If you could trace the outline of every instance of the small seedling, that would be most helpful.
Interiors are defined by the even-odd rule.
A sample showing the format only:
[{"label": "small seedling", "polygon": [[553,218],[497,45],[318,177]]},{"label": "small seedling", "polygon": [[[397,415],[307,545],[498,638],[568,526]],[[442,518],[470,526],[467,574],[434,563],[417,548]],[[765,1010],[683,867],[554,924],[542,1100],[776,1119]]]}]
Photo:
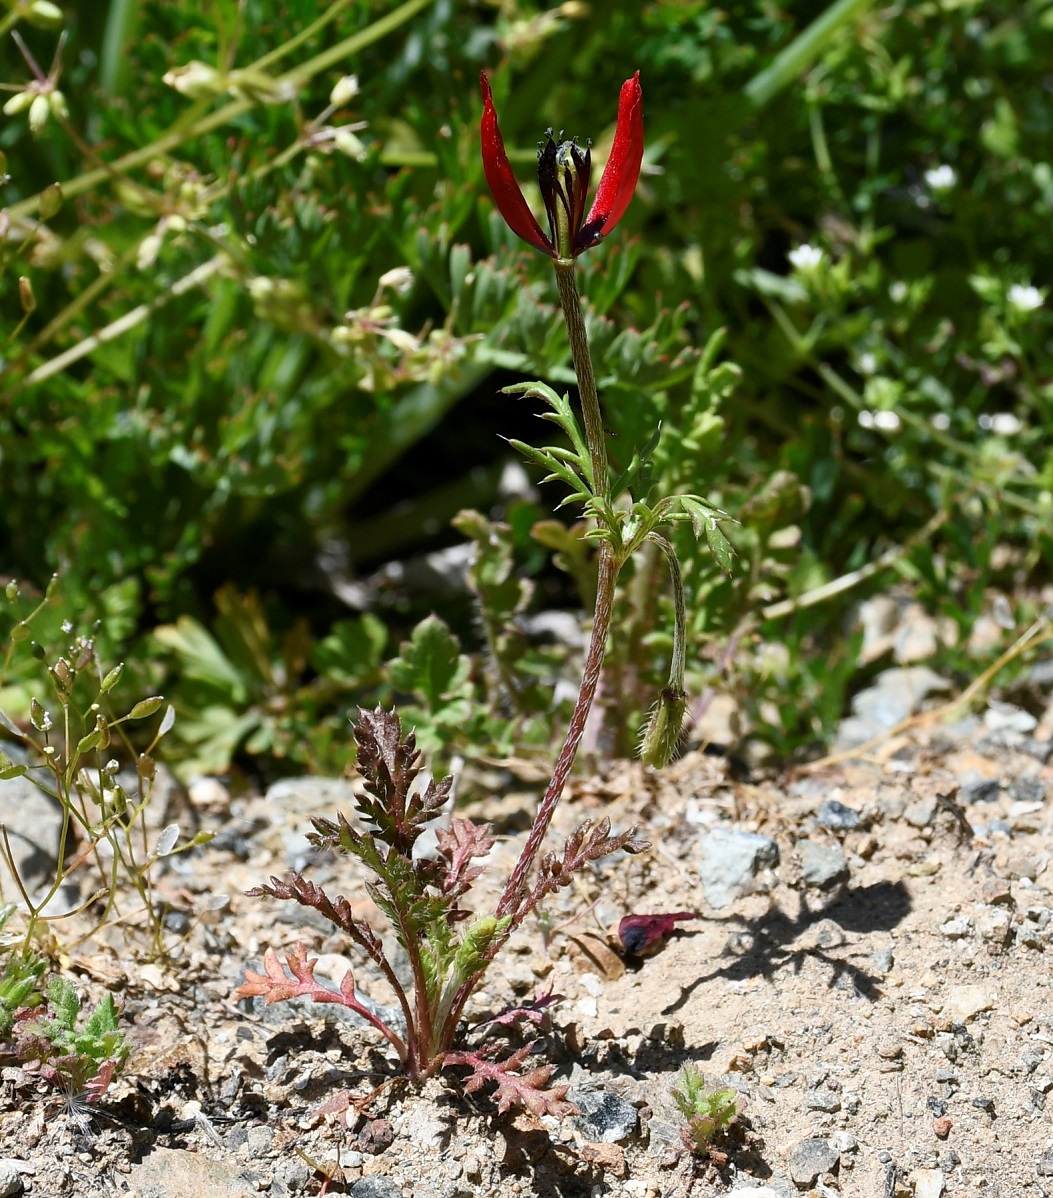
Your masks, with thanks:
[{"label": "small seedling", "polygon": [[678,1084],[672,1093],[677,1106],[688,1125],[680,1131],[685,1148],[693,1153],[712,1158],[716,1151],[714,1144],[734,1123],[739,1113],[738,1096],[734,1088],[708,1089],[702,1071],[687,1063],[678,1076]]},{"label": "small seedling", "polygon": [[16,1054],[23,1063],[33,1063],[37,1073],[73,1099],[95,1102],[100,1100],[126,1061],[131,1047],[119,1023],[119,1013],[112,995],[107,993],[79,1028],[81,1004],[74,986],[64,978],[54,977],[47,987],[49,1015],[42,1010],[34,1017],[17,1023],[15,1029]]}]

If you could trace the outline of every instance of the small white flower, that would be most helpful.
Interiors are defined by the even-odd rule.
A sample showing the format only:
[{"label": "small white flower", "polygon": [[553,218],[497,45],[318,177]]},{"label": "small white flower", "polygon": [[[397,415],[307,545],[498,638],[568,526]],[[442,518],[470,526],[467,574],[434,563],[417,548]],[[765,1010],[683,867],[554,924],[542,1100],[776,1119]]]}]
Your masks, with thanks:
[{"label": "small white flower", "polygon": [[789,252],[788,257],[791,264],[798,271],[805,272],[817,269],[823,260],[824,255],[821,248],[804,243]]},{"label": "small white flower", "polygon": [[1019,433],[1023,425],[1015,414],[1008,412],[1002,412],[993,414],[981,414],[978,419],[978,423],[983,430],[992,432],[997,435],[1009,437]]},{"label": "small white flower", "polygon": [[939,412],[933,415],[931,419],[931,423],[934,428],[939,431],[945,431],[949,429],[951,422],[950,417],[947,413]]},{"label": "small white flower", "polygon": [[873,422],[875,427],[883,431],[890,432],[895,432],[900,429],[901,423],[899,416],[893,411],[889,410],[880,410],[874,413]]},{"label": "small white flower", "polygon": [[957,175],[953,167],[947,164],[941,164],[940,166],[927,170],[924,174],[925,181],[930,190],[936,193],[944,193],[950,191],[957,182]]},{"label": "small white flower", "polygon": [[1008,290],[1007,297],[1009,305],[1019,313],[1027,313],[1035,310],[1043,306],[1045,297],[1041,291],[1032,285],[1012,284]]},{"label": "small white flower", "polygon": [[909,294],[909,290],[907,284],[901,280],[897,280],[892,283],[889,288],[889,295],[891,300],[897,304],[905,302]]},{"label": "small white flower", "polygon": [[877,369],[877,360],[875,355],[870,352],[864,352],[859,359],[859,369],[862,374],[871,375],[875,373]]}]

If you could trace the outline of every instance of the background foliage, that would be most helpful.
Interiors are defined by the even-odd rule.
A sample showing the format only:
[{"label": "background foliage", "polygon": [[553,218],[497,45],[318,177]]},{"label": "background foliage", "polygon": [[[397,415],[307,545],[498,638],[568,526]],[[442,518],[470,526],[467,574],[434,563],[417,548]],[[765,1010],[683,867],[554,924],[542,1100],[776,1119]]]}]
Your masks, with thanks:
[{"label": "background foliage", "polygon": [[[492,210],[478,157],[478,70],[491,70],[506,141],[527,182],[535,143],[547,125],[609,144],[620,81],[641,69],[648,145],[640,191],[616,236],[582,260],[604,410],[618,469],[662,421],[661,489],[698,489],[738,519],[730,579],[687,532],[677,535],[693,618],[689,685],[736,695],[744,729],[781,755],[822,744],[879,658],[861,662],[849,614],[863,596],[906,582],[935,620],[934,663],[965,681],[979,673],[1034,615],[1053,558],[1049,277],[1053,196],[1048,66],[1053,48],[1052,0],[934,0],[908,3],[633,0],[616,4],[349,0],[271,4],[6,0],[0,74],[16,98],[35,76],[9,35],[14,28],[45,74],[55,58],[64,105],[45,78],[1,120],[0,147],[6,156],[0,286],[6,340],[0,376],[0,553],[12,640],[0,708],[20,724],[72,635],[92,637],[100,662],[126,661],[125,695],[166,694],[179,714],[165,745],[180,770],[339,768],[352,753],[345,718],[354,703],[399,699],[426,749],[502,756],[548,743],[577,648],[548,612],[580,609],[591,585],[589,551],[520,472],[502,438],[539,435],[534,413],[498,389],[527,377],[573,384],[548,262],[516,241]],[[628,751],[669,652],[662,564],[642,555],[622,596],[600,749]],[[430,550],[475,545],[467,589],[457,583],[456,553],[428,560]],[[1011,598],[993,635],[973,635],[998,593]],[[37,606],[54,572],[53,602]]]}]

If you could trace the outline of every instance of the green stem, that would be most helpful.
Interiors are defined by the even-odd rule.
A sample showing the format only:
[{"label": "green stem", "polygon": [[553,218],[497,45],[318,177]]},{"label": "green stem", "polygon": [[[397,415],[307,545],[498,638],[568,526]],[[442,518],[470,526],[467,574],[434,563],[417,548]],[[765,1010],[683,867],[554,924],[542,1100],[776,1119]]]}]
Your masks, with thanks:
[{"label": "green stem", "polygon": [[873,0],[836,0],[780,53],[765,70],[756,75],[746,86],[745,95],[757,109],[763,108],[781,91],[795,82],[816,60],[841,27],[862,14],[871,4]]},{"label": "green stem", "polygon": [[555,267],[557,289],[567,329],[575,373],[577,377],[586,439],[589,448],[592,476],[591,481],[593,494],[607,505],[610,500],[610,484],[603,426],[596,381],[589,346],[586,326],[576,282],[573,261],[556,260]]},{"label": "green stem", "polygon": [[685,595],[680,565],[673,545],[666,537],[656,532],[650,532],[646,539],[656,545],[665,557],[670,573],[674,611],[674,630],[673,645],[668,684],[671,689],[683,693],[686,663],[686,637],[687,621]]}]

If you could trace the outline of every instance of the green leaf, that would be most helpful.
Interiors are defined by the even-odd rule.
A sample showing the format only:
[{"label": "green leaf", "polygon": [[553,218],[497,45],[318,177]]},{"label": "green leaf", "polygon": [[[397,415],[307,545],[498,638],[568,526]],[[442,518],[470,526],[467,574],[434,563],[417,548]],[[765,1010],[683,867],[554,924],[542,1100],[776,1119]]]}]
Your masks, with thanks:
[{"label": "green leaf", "polygon": [[439,617],[433,615],[427,617],[416,626],[409,639],[400,646],[400,655],[389,663],[389,678],[395,688],[421,698],[431,712],[437,711],[451,699],[461,697],[468,682],[471,666],[469,658],[460,653],[460,645],[447,626]]}]

